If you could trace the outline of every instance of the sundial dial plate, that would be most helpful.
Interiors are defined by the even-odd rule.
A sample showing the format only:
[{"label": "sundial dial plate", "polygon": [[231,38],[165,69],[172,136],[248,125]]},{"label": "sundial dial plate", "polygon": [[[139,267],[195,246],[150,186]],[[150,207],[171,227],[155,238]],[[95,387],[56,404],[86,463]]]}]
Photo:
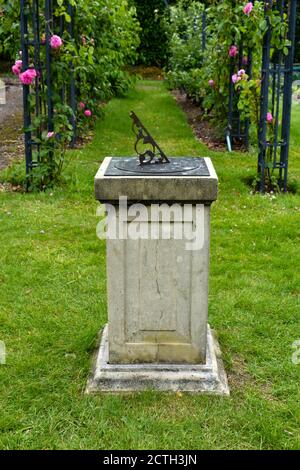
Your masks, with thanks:
[{"label": "sundial dial plate", "polygon": [[145,165],[141,165],[137,157],[112,157],[104,176],[182,176],[182,177],[186,176],[209,177],[210,173],[204,158],[196,157],[170,157],[168,163],[153,163]]}]

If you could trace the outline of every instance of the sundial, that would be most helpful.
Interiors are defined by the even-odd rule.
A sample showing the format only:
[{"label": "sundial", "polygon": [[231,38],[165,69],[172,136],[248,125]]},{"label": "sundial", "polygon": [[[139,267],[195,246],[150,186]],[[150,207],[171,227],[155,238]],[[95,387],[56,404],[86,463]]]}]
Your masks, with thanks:
[{"label": "sundial", "polygon": [[208,295],[211,204],[217,199],[218,187],[218,178],[210,159],[188,156],[170,157],[165,151],[163,143],[159,145],[133,111],[131,115],[135,137],[135,156],[105,157],[95,177],[95,197],[106,208],[107,216],[97,227],[97,233],[100,239],[106,238],[107,291],[108,322],[103,331],[93,375],[88,384],[87,392],[111,392],[122,393],[154,389],[161,391],[183,390],[181,391],[229,395],[229,390],[216,339],[208,324]]},{"label": "sundial", "polygon": [[[182,176],[200,176],[205,177],[210,175],[209,171],[204,158],[196,157],[167,157],[164,152],[134,112],[129,113],[132,120],[132,128],[136,138],[134,146],[137,156],[133,157],[113,157],[105,173],[105,176]],[[145,148],[140,148],[142,144]]]}]

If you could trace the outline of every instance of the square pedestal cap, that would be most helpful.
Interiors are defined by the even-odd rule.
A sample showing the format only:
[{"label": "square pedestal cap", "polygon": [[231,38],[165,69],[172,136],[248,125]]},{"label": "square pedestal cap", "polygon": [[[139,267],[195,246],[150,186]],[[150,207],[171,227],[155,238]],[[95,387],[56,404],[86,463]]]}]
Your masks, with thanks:
[{"label": "square pedestal cap", "polygon": [[[139,167],[136,157],[106,157],[101,165],[95,177],[95,195],[96,199],[103,203],[107,202],[118,203],[120,196],[126,196],[129,201],[158,202],[164,201],[169,202],[199,202],[210,203],[217,199],[218,187],[218,179],[210,158],[190,157],[178,157],[170,159],[174,168],[179,158],[184,164],[185,160],[192,169],[193,163],[195,168],[201,164],[201,171],[193,170],[169,172],[170,166],[167,164],[160,165],[160,169],[155,167],[156,174],[151,174],[151,168]],[[122,170],[122,167],[127,168],[128,162],[135,167],[138,171],[132,171]],[[154,166],[155,164],[146,167]]]}]

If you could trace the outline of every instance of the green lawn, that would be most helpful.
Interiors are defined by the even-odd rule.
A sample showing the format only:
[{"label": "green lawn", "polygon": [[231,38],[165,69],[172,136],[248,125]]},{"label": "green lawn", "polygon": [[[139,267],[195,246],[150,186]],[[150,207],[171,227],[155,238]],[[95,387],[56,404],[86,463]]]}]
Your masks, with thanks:
[{"label": "green lawn", "polygon": [[[214,449],[300,449],[300,366],[292,363],[292,343],[300,337],[299,306],[299,254],[300,196],[291,194],[272,197],[251,194],[243,179],[256,171],[256,154],[214,153],[195,140],[182,112],[161,82],[140,82],[136,90],[126,98],[113,100],[107,107],[105,119],[97,124],[95,139],[88,147],[69,153],[66,171],[68,186],[43,194],[0,193],[0,339],[7,344],[7,365],[0,365],[0,449],[6,449]],[[132,108],[140,116],[169,155],[211,156],[220,180],[219,200],[212,207],[212,234],[210,290],[210,323],[218,333],[231,388],[231,398],[190,395],[163,394],[151,392],[133,395],[117,396],[109,395],[87,396],[83,393],[89,373],[98,332],[106,321],[105,243],[96,238],[96,203],[93,193],[93,179],[100,162],[107,155],[132,155],[133,137],[128,113]],[[300,106],[294,113],[290,173],[291,180],[300,177]]]}]

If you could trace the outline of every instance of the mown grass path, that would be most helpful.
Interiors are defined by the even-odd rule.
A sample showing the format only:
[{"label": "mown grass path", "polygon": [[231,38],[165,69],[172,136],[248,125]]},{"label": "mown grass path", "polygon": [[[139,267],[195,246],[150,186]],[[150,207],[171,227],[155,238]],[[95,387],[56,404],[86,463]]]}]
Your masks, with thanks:
[{"label": "mown grass path", "polygon": [[[299,315],[299,194],[274,197],[253,195],[242,179],[256,171],[256,155],[212,153],[195,140],[182,112],[161,82],[141,82],[127,98],[113,100],[107,107],[105,119],[98,123],[94,141],[86,148],[69,153],[66,173],[67,185],[45,194],[28,195],[0,193],[0,340],[5,342],[7,350],[7,365],[0,365],[0,448],[83,449],[191,449],[300,448],[299,421],[299,388],[300,366],[292,363],[292,343],[300,338]],[[96,238],[96,202],[93,195],[93,178],[101,160],[108,155],[132,155],[133,138],[128,113],[132,109],[139,114],[168,155],[211,156],[220,179],[220,195],[212,210],[211,270],[210,283],[210,323],[218,332],[232,393],[230,398],[152,393],[122,396],[85,396],[83,392],[90,371],[92,354],[98,332],[106,320],[105,243]],[[290,170],[293,178],[299,177],[299,129],[294,121]]]}]

